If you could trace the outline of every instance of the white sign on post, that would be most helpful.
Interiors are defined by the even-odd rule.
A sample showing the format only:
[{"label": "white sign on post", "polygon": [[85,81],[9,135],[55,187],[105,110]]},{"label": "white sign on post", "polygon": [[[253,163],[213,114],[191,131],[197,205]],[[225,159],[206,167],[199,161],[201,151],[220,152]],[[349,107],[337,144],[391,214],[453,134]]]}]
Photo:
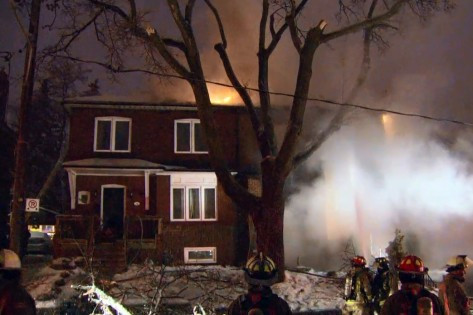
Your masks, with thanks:
[{"label": "white sign on post", "polygon": [[39,208],[40,200],[38,199],[31,199],[27,198],[26,201],[26,212],[39,212]]}]

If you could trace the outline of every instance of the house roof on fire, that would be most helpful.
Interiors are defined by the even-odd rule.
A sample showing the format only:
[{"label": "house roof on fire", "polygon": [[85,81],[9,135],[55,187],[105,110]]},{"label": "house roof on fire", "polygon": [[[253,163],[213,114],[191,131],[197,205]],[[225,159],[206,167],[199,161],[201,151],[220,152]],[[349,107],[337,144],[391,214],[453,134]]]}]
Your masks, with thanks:
[{"label": "house roof on fire", "polygon": [[[95,96],[93,97],[82,97],[66,99],[63,103],[66,108],[76,107],[83,108],[120,108],[154,110],[192,110],[196,111],[197,107],[195,103],[187,102],[180,102],[173,100],[168,100],[156,102],[145,100],[120,98],[107,96]],[[236,110],[246,110],[242,104],[211,104],[215,107]]]},{"label": "house roof on fire", "polygon": [[118,159],[114,158],[90,158],[88,159],[76,160],[64,162],[62,166],[67,167],[92,168],[119,168],[142,169],[150,169],[173,170],[182,170],[187,169],[183,167],[167,165],[155,163],[148,161],[140,159],[136,159],[122,158]]}]

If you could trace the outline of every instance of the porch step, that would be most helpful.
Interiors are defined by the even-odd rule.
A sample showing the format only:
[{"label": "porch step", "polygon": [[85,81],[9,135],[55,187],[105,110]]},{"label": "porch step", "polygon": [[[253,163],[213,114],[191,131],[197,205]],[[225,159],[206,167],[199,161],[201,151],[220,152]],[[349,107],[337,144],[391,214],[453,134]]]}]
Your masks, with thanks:
[{"label": "porch step", "polygon": [[113,243],[100,243],[95,245],[93,256],[93,261],[92,266],[100,272],[109,273],[116,273],[125,271],[127,263],[126,258],[126,252],[125,247],[123,242],[115,242]]}]

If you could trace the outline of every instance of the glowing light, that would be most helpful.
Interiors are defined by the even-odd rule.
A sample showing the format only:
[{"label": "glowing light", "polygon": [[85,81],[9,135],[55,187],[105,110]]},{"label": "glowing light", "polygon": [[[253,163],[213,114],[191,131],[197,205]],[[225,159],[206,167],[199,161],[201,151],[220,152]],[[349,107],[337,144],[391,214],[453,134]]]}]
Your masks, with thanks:
[{"label": "glowing light", "polygon": [[383,114],[381,117],[382,123],[383,123],[384,131],[386,136],[392,136],[394,133],[394,120],[391,115],[387,114]]},{"label": "glowing light", "polygon": [[241,101],[241,100],[238,94],[234,89],[216,86],[209,86],[209,90],[210,98],[212,104],[221,105],[228,105],[232,104],[232,105],[236,104]]},{"label": "glowing light", "polygon": [[232,95],[228,95],[228,92],[227,95],[211,94],[211,103],[214,104],[232,104],[233,98],[233,96]]}]

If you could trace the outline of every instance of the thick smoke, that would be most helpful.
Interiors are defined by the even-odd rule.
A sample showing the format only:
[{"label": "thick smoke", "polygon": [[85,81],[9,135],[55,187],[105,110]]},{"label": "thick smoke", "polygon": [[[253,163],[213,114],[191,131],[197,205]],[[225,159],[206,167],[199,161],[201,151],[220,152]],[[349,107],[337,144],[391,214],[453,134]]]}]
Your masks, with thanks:
[{"label": "thick smoke", "polygon": [[[322,170],[322,176],[309,185],[299,186],[299,193],[291,197],[286,206],[286,248],[288,264],[294,265],[298,256],[303,264],[326,269],[337,269],[341,264],[340,254],[352,238],[359,253],[368,257],[380,255],[394,236],[395,229],[399,228],[406,237],[407,250],[422,257],[431,268],[442,268],[450,256],[463,253],[471,255],[473,212],[472,127],[392,115],[371,114],[357,111],[353,119],[326,142],[322,148],[306,165],[308,170]],[[369,79],[355,103],[472,122],[471,107],[473,96],[468,86],[473,74],[470,56],[473,52],[471,36],[465,33],[471,23],[472,2],[459,1],[457,9],[448,15],[440,15],[422,26],[412,22],[403,34],[391,40],[391,47],[381,56],[375,57]]]},{"label": "thick smoke", "polygon": [[[323,178],[308,186],[301,187],[299,193],[291,198],[287,206],[286,228],[287,234],[289,263],[294,256],[304,255],[307,264],[327,259],[326,255],[319,258],[318,247],[309,248],[306,246],[316,239],[322,244],[323,252],[328,247],[340,248],[340,242],[345,242],[352,236],[358,245],[359,253],[368,257],[380,255],[392,239],[396,228],[401,229],[408,241],[407,248],[412,252],[423,257],[426,261],[436,267],[440,267],[448,257],[458,253],[469,253],[472,236],[469,232],[473,218],[471,211],[473,207],[473,177],[469,171],[469,162],[459,158],[431,137],[429,124],[419,131],[418,120],[395,118],[391,116],[364,115],[329,139],[316,157],[309,161],[309,167],[317,167],[321,162],[323,166]],[[334,252],[336,261],[340,253]]]}]

